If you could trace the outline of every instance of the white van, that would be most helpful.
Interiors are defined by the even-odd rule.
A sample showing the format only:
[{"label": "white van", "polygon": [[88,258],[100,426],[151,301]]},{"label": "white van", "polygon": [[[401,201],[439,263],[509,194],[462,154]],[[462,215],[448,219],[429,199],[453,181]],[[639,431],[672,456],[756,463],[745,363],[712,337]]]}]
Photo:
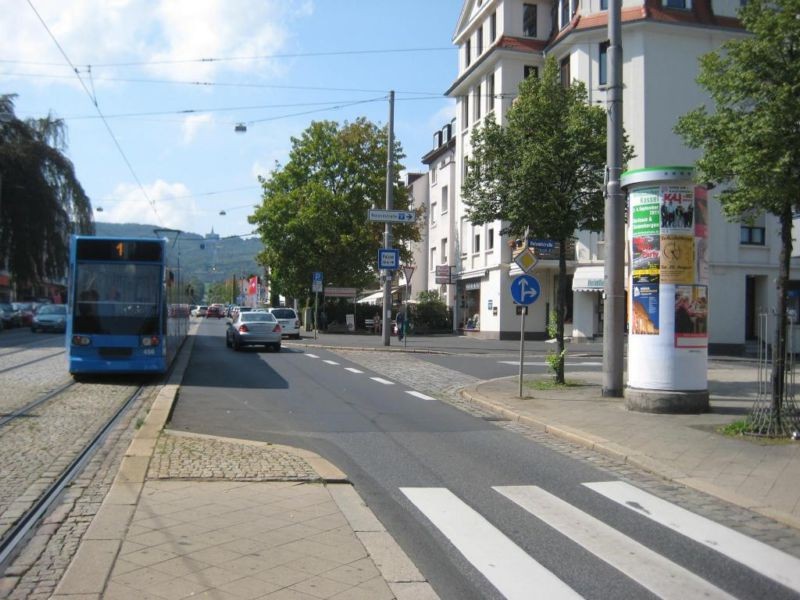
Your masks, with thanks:
[{"label": "white van", "polygon": [[296,339],[300,339],[300,328],[301,326],[299,318],[295,310],[291,308],[276,307],[266,309],[277,319],[281,326],[283,336]]}]

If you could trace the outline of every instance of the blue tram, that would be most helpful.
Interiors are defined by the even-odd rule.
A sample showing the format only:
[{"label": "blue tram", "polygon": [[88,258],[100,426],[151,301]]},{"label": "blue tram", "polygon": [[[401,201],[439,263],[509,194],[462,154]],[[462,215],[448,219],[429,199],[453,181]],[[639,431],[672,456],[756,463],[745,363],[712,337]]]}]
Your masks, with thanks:
[{"label": "blue tram", "polygon": [[177,259],[168,240],[155,238],[107,238],[73,235],[70,246],[70,263],[66,339],[70,373],[76,378],[86,374],[119,373],[164,373],[169,368],[188,332],[189,320],[189,307]]}]

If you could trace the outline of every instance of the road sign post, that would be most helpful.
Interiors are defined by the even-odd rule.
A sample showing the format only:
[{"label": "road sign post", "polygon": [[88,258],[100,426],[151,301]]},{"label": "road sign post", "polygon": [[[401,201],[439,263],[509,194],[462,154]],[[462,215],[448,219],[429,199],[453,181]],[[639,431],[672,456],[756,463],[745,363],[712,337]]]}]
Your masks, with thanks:
[{"label": "road sign post", "polygon": [[537,279],[530,275],[524,274],[515,278],[511,284],[511,292],[514,302],[525,307],[520,313],[520,347],[519,370],[519,397],[523,398],[523,378],[524,356],[525,328],[525,318],[527,311],[527,306],[534,303],[539,297],[541,293],[541,288]]},{"label": "road sign post", "polygon": [[415,265],[406,265],[402,268],[406,284],[406,301],[405,318],[402,324],[404,348],[407,346],[407,340],[409,328],[408,326],[410,313],[409,310],[409,303],[411,291],[411,278],[415,269]]},{"label": "road sign post", "polygon": [[312,290],[315,294],[314,324],[314,339],[317,340],[318,326],[318,301],[319,293],[323,291],[323,272],[313,272],[312,279]]}]

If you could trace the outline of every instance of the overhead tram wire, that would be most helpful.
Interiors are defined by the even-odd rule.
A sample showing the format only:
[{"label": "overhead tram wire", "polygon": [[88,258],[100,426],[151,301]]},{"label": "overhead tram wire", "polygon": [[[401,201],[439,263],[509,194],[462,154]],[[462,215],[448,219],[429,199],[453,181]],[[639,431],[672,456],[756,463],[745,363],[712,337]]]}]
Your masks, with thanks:
[{"label": "overhead tram wire", "polygon": [[88,96],[103,122],[111,138],[146,200],[150,205],[160,225],[162,221],[154,202],[149,196],[110,126],[103,115],[95,97],[87,87],[80,74],[36,8],[33,4],[32,0],[27,0],[30,7],[43,26],[65,60],[70,65],[84,90]]}]

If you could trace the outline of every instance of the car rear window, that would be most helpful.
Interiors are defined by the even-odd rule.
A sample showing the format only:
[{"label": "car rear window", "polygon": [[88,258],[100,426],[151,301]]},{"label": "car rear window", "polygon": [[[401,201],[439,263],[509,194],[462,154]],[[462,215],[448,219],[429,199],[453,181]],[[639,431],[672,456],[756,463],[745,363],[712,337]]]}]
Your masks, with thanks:
[{"label": "car rear window", "polygon": [[274,316],[269,313],[253,311],[241,314],[241,320],[244,322],[275,322],[276,320]]},{"label": "car rear window", "polygon": [[281,319],[287,319],[296,318],[296,312],[292,309],[287,309],[274,309],[270,311],[276,318]]}]

